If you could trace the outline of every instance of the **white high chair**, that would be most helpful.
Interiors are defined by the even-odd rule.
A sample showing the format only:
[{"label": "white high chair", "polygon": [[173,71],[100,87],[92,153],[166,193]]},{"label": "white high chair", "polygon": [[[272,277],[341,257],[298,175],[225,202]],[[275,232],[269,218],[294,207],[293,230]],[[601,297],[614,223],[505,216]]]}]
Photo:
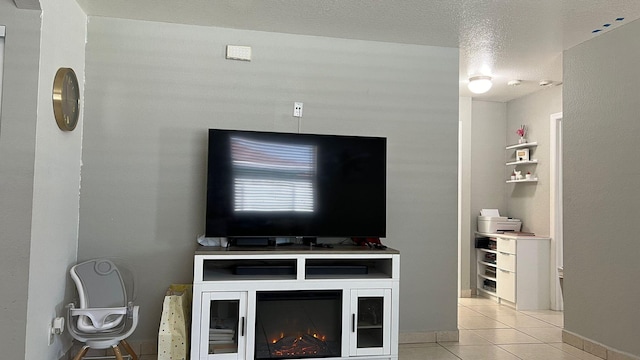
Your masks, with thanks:
[{"label": "white high chair", "polygon": [[68,304],[67,327],[72,337],[85,344],[72,360],[82,360],[89,349],[103,349],[112,348],[116,360],[124,360],[118,344],[122,345],[130,358],[134,360],[138,359],[136,354],[126,340],[133,332],[137,325],[139,307],[128,302],[126,288],[121,273],[113,262],[103,259],[94,259],[74,265],[69,272],[75,284],[79,295],[79,308],[73,303]]}]

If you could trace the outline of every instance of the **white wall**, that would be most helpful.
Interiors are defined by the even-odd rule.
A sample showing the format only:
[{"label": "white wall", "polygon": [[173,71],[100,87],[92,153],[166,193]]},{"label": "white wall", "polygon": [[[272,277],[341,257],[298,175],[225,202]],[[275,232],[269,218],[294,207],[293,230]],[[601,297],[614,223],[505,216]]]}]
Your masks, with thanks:
[{"label": "white wall", "polygon": [[[507,113],[506,140],[507,144],[517,144],[519,136],[515,132],[523,123],[527,128],[526,138],[530,142],[537,142],[538,146],[530,150],[532,158],[538,159],[538,165],[523,165],[516,167],[524,173],[530,171],[540,179],[537,183],[518,183],[508,184],[505,188],[506,192],[508,216],[523,219],[523,231],[529,231],[541,236],[549,236],[550,186],[550,115],[562,111],[562,86],[555,87],[541,90],[527,96],[507,102]],[[514,160],[514,155],[503,150],[504,162]],[[514,166],[509,166],[506,170],[504,177],[506,179],[509,170],[513,170]]]},{"label": "white wall", "polygon": [[3,248],[1,255],[0,268],[3,279],[2,304],[2,320],[0,324],[3,358],[20,359],[58,359],[70,345],[68,334],[63,338],[58,337],[52,346],[48,345],[49,325],[55,316],[65,315],[63,305],[72,297],[68,292],[68,267],[75,261],[77,248],[81,129],[68,135],[58,129],[53,117],[51,94],[54,75],[59,66],[72,66],[79,74],[81,80],[84,70],[84,39],[86,18],[75,1],[65,0],[54,3],[44,3],[43,11],[17,9],[12,1],[0,1],[0,22],[6,25],[5,53],[0,138],[0,165],[2,180],[0,190],[0,224]]},{"label": "white wall", "polygon": [[2,103],[2,112],[0,118],[0,242],[0,283],[2,287],[0,294],[0,346],[3,358],[12,359],[24,358],[27,315],[27,298],[29,278],[29,259],[31,231],[31,214],[33,203],[33,180],[35,149],[35,131],[37,115],[37,99],[40,32],[40,12],[18,10],[12,0],[1,0],[0,5],[0,24],[6,25]]},{"label": "white wall", "polygon": [[563,115],[564,153],[564,281],[565,329],[588,339],[640,357],[640,345],[638,341],[640,318],[639,304],[640,288],[636,284],[640,271],[638,234],[640,230],[638,219],[640,199],[638,188],[640,165],[634,158],[640,132],[640,105],[637,84],[640,79],[640,47],[637,40],[640,35],[640,21],[634,21],[567,50],[564,55]]},{"label": "white wall", "polygon": [[504,131],[507,121],[506,104],[497,102],[473,101],[472,116],[472,151],[471,158],[472,192],[473,196],[471,206],[472,222],[477,230],[477,216],[482,208],[497,208],[504,214],[506,210],[503,190],[505,169],[503,160],[505,151],[505,144]]},{"label": "white wall", "polygon": [[[297,132],[298,124],[291,114],[294,100],[305,102],[301,132],[386,136],[388,140],[388,237],[383,242],[402,251],[400,322],[401,331],[456,331],[457,144],[458,114],[457,49],[360,41],[90,17],[87,51],[86,109],[84,135],[79,257],[117,256],[130,265],[140,280],[141,323],[133,338],[140,340],[156,339],[163,293],[170,283],[192,281],[192,258],[197,236],[203,232],[207,128],[230,128]],[[223,59],[226,44],[252,45],[253,59],[250,63]]]},{"label": "white wall", "polygon": [[477,285],[476,266],[476,260],[474,244],[474,233],[477,229],[477,218],[482,208],[495,208],[500,210],[501,214],[507,213],[506,201],[504,195],[504,164],[503,160],[505,144],[504,130],[507,124],[506,103],[479,101],[472,101],[470,179],[471,187],[469,213],[469,223],[464,225],[469,227],[471,235],[468,239],[470,251],[469,257],[471,261],[469,272],[471,289],[474,293]]},{"label": "white wall", "polygon": [[52,359],[61,357],[71,345],[69,335],[55,337],[55,343],[49,347],[48,340],[49,326],[54,317],[66,315],[65,304],[72,299],[68,269],[75,262],[77,253],[82,118],[73,132],[62,132],[54,121],[51,92],[54,77],[58,67],[72,67],[78,76],[82,94],[84,67],[84,43],[86,31],[86,16],[74,0],[55,1],[43,2],[38,97],[38,118],[35,130],[36,140],[33,187],[33,202],[29,270],[29,294],[27,304],[27,323],[25,359]]},{"label": "white wall", "polygon": [[504,131],[506,124],[506,103],[479,101],[469,98],[460,98],[461,153],[460,158],[460,183],[461,208],[459,258],[459,275],[460,295],[465,296],[476,293],[476,273],[475,234],[477,230],[477,218],[482,208],[497,208],[504,214],[507,208],[504,193],[504,181],[503,177],[504,167],[502,160],[505,144]]}]

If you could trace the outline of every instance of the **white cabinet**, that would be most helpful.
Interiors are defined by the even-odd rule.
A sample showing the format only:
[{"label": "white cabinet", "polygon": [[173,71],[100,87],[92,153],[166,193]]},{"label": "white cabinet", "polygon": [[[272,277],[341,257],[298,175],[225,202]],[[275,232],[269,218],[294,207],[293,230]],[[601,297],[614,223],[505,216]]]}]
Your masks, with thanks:
[{"label": "white cabinet", "polygon": [[391,351],[391,296],[391,289],[360,289],[351,291],[351,325],[350,348],[350,355],[354,356],[373,355],[390,355]]},{"label": "white cabinet", "polygon": [[478,293],[494,299],[499,302],[513,306],[519,310],[548,309],[550,305],[549,280],[549,261],[550,239],[545,237],[525,236],[518,236],[506,234],[489,234],[477,233],[476,237],[482,238],[481,247],[477,249],[477,261]]},{"label": "white cabinet", "polygon": [[200,320],[201,319],[199,339],[209,339],[198,343],[200,359],[214,359],[227,360],[244,359],[247,335],[247,292],[201,292],[202,303]]},{"label": "white cabinet", "polygon": [[200,247],[194,258],[194,275],[191,342],[191,360],[258,360],[275,358],[302,359],[323,357],[334,359],[398,360],[399,278],[399,251],[391,249],[382,250],[338,245],[332,249],[291,246],[258,250],[241,250]]}]

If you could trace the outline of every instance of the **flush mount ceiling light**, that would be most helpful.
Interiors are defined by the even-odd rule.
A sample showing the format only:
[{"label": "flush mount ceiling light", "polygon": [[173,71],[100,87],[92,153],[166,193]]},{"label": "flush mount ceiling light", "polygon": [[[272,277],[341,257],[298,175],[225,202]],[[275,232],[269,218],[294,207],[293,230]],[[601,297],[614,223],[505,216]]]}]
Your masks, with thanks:
[{"label": "flush mount ceiling light", "polygon": [[492,86],[491,76],[474,76],[469,78],[468,88],[472,92],[476,94],[481,94],[487,92]]}]

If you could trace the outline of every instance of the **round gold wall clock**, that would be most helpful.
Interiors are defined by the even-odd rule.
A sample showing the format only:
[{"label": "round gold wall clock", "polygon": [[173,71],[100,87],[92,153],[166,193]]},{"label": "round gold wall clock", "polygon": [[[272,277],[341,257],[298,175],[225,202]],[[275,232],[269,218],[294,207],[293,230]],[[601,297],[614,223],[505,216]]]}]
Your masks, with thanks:
[{"label": "round gold wall clock", "polygon": [[52,96],[54,115],[56,122],[59,128],[64,131],[70,131],[74,130],[77,124],[79,116],[80,94],[80,90],[75,72],[70,68],[60,68],[56,73],[54,80]]}]

